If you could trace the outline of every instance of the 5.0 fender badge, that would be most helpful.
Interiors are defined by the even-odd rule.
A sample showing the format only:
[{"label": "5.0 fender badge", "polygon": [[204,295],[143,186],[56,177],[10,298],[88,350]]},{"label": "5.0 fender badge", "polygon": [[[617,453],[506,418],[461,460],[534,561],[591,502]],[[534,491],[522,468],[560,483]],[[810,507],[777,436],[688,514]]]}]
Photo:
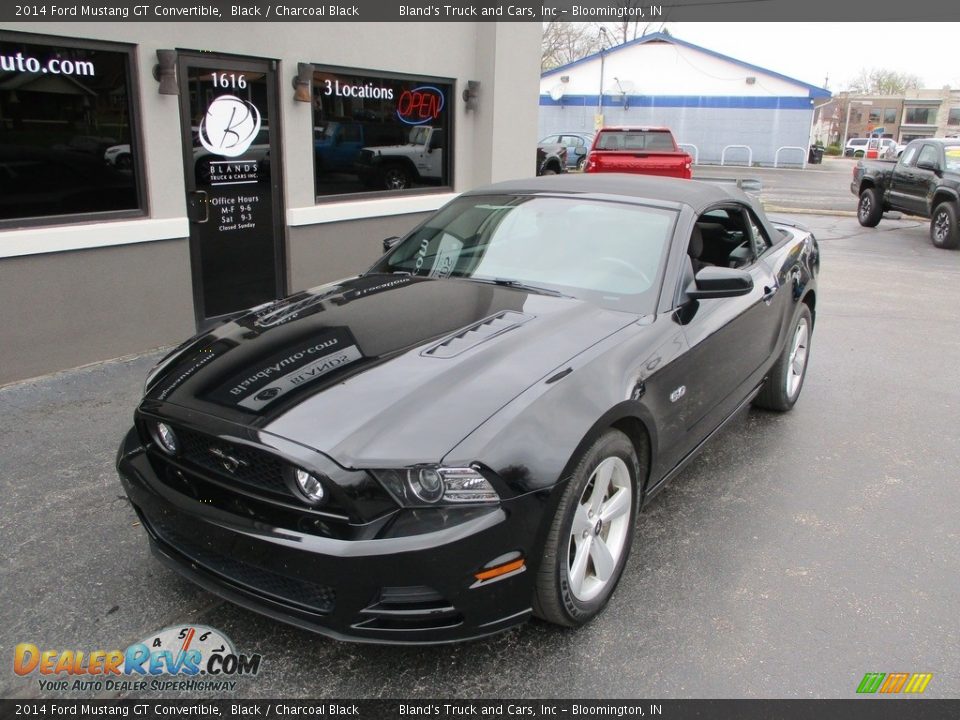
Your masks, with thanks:
[{"label": "5.0 fender badge", "polygon": [[671,403],[675,403],[680,399],[686,394],[686,385],[681,385],[672,392],[669,397]]}]

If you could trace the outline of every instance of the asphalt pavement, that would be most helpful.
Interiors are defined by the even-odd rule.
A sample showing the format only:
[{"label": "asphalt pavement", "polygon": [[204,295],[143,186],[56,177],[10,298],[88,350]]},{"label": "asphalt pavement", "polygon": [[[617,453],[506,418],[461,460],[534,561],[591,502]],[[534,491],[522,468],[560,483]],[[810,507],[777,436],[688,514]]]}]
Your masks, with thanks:
[{"label": "asphalt pavement", "polygon": [[766,208],[771,211],[803,210],[804,212],[839,213],[854,214],[857,206],[857,198],[851,193],[849,188],[856,160],[849,158],[824,157],[822,164],[808,165],[805,169],[795,168],[744,167],[736,165],[714,166],[699,165],[694,168],[694,179],[721,178],[756,179],[761,181],[761,200]]},{"label": "asphalt pavement", "polygon": [[13,647],[26,641],[50,649],[118,649],[172,624],[203,623],[225,632],[241,652],[263,654],[261,674],[238,681],[235,697],[424,698],[852,697],[865,672],[933,672],[925,697],[960,697],[960,335],[956,316],[960,301],[960,253],[933,249],[924,222],[884,220],[876,229],[864,229],[848,217],[805,215],[794,218],[814,229],[822,245],[822,273],[811,360],[803,394],[793,412],[782,415],[750,410],[731,423],[642,515],[624,579],[604,614],[582,630],[562,630],[537,621],[484,641],[436,648],[377,647],[338,643],[236,608],[192,586],[154,560],[115,475],[113,458],[156,354],[106,363],[0,388],[0,662],[0,697],[93,697],[90,693],[41,692],[36,677],[20,678],[11,671]]}]

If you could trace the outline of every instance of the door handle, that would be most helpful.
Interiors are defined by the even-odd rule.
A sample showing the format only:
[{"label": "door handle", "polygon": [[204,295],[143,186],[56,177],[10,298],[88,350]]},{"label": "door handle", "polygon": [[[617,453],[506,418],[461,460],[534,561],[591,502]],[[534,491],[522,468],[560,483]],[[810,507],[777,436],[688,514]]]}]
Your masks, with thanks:
[{"label": "door handle", "polygon": [[770,287],[765,285],[764,290],[764,295],[762,296],[762,300],[769,305],[772,301],[778,289],[777,286]]},{"label": "door handle", "polygon": [[187,200],[188,217],[190,221],[199,224],[206,223],[209,219],[209,203],[207,191],[197,190],[188,193]]}]

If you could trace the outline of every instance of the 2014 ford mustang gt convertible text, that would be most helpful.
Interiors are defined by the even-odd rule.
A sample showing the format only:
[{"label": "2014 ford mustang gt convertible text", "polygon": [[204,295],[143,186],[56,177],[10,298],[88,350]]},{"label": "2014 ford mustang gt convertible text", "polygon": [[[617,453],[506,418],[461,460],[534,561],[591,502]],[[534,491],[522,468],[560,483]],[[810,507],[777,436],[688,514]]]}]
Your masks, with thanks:
[{"label": "2014 ford mustang gt convertible text", "polygon": [[335,637],[378,642],[449,642],[502,631],[535,615],[563,626],[580,626],[602,610],[617,585],[631,548],[638,511],[725,421],[750,402],[771,410],[790,410],[802,389],[814,323],[819,253],[813,234],[797,226],[771,223],[746,194],[720,184],[631,176],[552,176],[499,184],[460,195],[395,244],[367,273],[256,308],[185,343],[154,368],[117,460],[121,480],[159,559],[210,591],[263,614]]}]

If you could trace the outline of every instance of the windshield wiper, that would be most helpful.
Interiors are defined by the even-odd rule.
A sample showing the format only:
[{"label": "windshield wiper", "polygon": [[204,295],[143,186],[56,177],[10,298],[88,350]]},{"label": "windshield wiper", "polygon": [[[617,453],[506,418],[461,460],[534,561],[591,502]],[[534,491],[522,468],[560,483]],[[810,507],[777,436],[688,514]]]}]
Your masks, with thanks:
[{"label": "windshield wiper", "polygon": [[540,294],[551,295],[549,296],[572,298],[572,296],[553,289],[526,283],[521,281],[503,278],[482,278],[472,277],[468,279],[502,286],[526,290]]}]

